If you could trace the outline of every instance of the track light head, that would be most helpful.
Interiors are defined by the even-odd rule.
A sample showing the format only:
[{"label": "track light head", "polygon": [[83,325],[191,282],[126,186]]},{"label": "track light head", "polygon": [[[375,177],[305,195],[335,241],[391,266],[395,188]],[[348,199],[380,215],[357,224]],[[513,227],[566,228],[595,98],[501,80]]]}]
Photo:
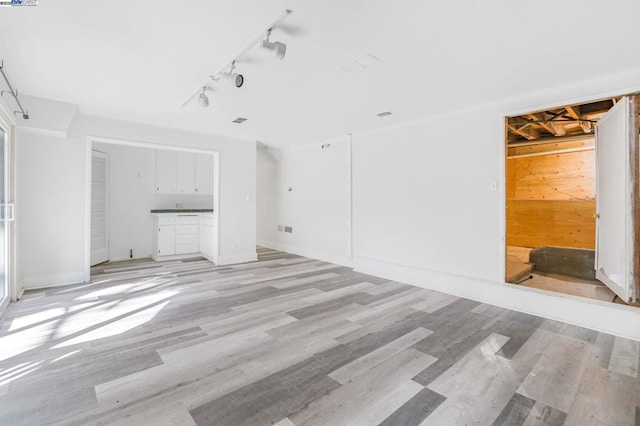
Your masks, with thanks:
[{"label": "track light head", "polygon": [[201,107],[205,108],[209,106],[209,99],[205,93],[205,89],[204,88],[201,94],[200,94],[198,98],[198,102]]},{"label": "track light head", "polygon": [[283,59],[286,53],[286,44],[277,41],[273,42],[269,41],[270,31],[267,34],[266,39],[260,41],[260,47],[273,53],[275,57],[281,60]]},{"label": "track light head", "polygon": [[244,78],[242,74],[236,73],[224,73],[221,75],[231,81],[236,85],[234,86],[238,88],[242,87],[242,86],[244,82]]}]

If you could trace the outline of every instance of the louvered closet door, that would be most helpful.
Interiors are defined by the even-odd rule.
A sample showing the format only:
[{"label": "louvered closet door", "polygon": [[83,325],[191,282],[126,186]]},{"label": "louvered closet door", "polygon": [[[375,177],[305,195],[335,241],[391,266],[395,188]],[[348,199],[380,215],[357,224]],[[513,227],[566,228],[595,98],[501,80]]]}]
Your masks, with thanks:
[{"label": "louvered closet door", "polygon": [[107,215],[107,194],[108,172],[109,159],[108,154],[93,150],[92,153],[92,169],[91,192],[91,266],[108,261],[108,238]]}]

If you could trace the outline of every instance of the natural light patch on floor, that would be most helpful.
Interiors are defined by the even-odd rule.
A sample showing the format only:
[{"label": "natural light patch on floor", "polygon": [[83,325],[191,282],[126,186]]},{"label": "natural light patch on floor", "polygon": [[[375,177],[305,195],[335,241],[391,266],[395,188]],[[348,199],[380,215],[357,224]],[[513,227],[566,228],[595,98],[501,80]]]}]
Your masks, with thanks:
[{"label": "natural light patch on floor", "polygon": [[70,308],[54,308],[38,313],[17,317],[12,322],[8,334],[0,339],[0,360],[4,360],[34,349],[48,347],[56,349],[124,333],[149,321],[153,318],[168,304],[171,297],[179,293],[179,290],[167,290],[130,299],[98,300],[77,305]]},{"label": "natural light patch on floor", "polygon": [[143,308],[137,312],[127,315],[122,318],[110,321],[106,321],[106,324],[97,328],[65,341],[52,347],[54,349],[60,348],[91,341],[124,333],[149,321],[155,317],[170,301],[166,301],[147,308]]},{"label": "natural light patch on floor", "polygon": [[133,292],[145,290],[160,286],[175,284],[176,280],[173,278],[169,279],[165,278],[154,277],[154,278],[138,281],[129,282],[124,284],[116,285],[91,292],[77,298],[76,300],[84,300],[108,296],[123,294],[128,294]]}]

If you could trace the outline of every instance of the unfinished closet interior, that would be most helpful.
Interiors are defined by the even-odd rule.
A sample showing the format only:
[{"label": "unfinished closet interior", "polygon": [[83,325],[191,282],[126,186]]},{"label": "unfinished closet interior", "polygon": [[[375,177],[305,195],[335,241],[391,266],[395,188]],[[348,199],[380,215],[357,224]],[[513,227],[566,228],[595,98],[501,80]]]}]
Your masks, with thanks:
[{"label": "unfinished closet interior", "polygon": [[[596,156],[596,129],[600,120],[622,100],[629,103],[619,115],[636,116],[636,100],[618,97],[579,105],[567,106],[506,118],[506,235],[507,239],[506,268],[506,282],[611,302],[621,300],[596,274],[597,222],[599,216],[597,204],[598,195],[597,173],[614,174],[618,171],[604,170]],[[624,139],[615,144],[624,145],[621,152],[629,157]],[[626,130],[619,130],[620,139]],[[624,169],[627,164],[620,164],[619,169]],[[621,126],[615,122],[610,127]]]}]

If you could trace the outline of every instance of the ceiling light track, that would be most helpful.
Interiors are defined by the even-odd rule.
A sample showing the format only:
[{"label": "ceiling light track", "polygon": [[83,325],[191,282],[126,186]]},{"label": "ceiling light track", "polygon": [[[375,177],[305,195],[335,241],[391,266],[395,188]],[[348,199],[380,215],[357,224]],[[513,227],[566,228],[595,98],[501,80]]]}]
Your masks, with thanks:
[{"label": "ceiling light track", "polygon": [[19,95],[17,89],[14,90],[8,79],[8,78],[4,70],[4,62],[3,59],[0,63],[0,72],[4,79],[9,90],[7,91],[0,91],[0,96],[5,95],[3,94],[8,93],[12,95],[20,110],[13,113],[21,113],[24,120],[29,119],[29,115],[28,111],[25,111],[20,102],[18,98]]},{"label": "ceiling light track", "polygon": [[[293,10],[287,9],[280,14],[263,30],[258,33],[234,58],[223,65],[214,73],[209,75],[205,81],[196,89],[181,103],[181,107],[185,106],[197,97],[202,98],[206,90],[213,90],[210,86],[211,82],[216,82],[225,77],[231,77],[235,83],[236,87],[241,87],[245,79],[241,74],[233,73],[239,58],[246,54],[249,50],[257,45],[273,52],[276,57],[282,59],[286,51],[286,44],[279,42],[273,42],[269,41],[269,36],[273,28],[279,24],[291,14]],[[204,107],[203,101],[199,104]]]}]

